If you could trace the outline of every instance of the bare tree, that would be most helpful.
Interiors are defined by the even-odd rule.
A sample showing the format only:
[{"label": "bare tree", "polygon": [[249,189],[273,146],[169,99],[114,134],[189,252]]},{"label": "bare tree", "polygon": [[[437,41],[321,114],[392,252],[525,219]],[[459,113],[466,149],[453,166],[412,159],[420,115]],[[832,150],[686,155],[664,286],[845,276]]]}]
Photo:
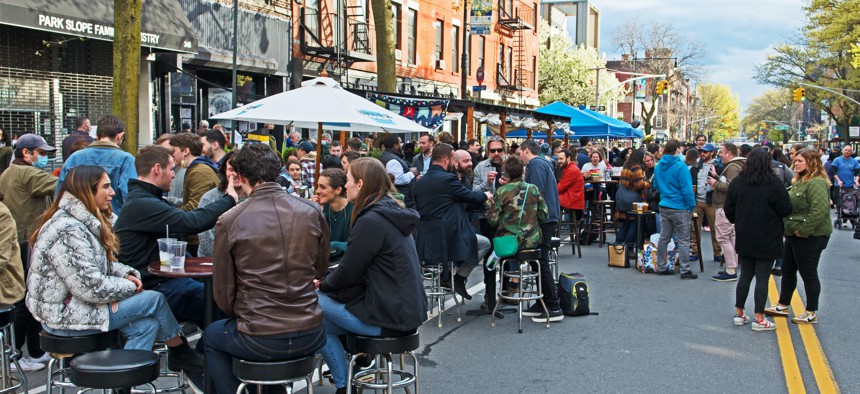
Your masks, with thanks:
[{"label": "bare tree", "polygon": [[142,0],[114,0],[114,21],[115,31],[113,43],[113,71],[112,110],[126,125],[125,136],[122,149],[136,155],[139,138],[138,132],[139,104],[138,99],[140,72],[141,42],[141,22]]},{"label": "bare tree", "polygon": [[[629,57],[629,68],[636,72],[659,74],[664,74],[670,84],[681,79],[688,79],[695,82],[701,81],[704,76],[704,70],[698,63],[705,55],[705,46],[700,42],[685,36],[678,32],[674,25],[656,21],[652,21],[645,24],[641,23],[635,18],[631,18],[619,26],[612,34],[612,41],[616,48]],[[640,107],[640,113],[644,126],[646,135],[651,133],[651,120],[655,113],[655,105],[658,100],[654,90],[655,82],[651,81],[646,87],[646,96],[650,93],[650,105]]]},{"label": "bare tree", "polygon": [[391,0],[372,0],[371,5],[375,27],[376,50],[377,66],[378,90],[384,92],[395,92],[396,88],[395,49],[395,31],[392,23]]}]

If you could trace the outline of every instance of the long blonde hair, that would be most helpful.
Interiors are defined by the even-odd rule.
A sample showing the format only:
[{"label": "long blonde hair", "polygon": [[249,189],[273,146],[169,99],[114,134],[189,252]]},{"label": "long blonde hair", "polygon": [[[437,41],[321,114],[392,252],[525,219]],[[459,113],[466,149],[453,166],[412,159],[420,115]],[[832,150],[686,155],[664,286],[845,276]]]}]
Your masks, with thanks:
[{"label": "long blonde hair", "polygon": [[362,187],[356,198],[351,219],[351,223],[354,225],[355,220],[362,210],[378,201],[396,190],[384,167],[380,161],[374,158],[365,158],[354,159],[350,164],[349,172],[355,182],[362,181]]},{"label": "long blonde hair", "polygon": [[80,200],[89,212],[95,216],[100,222],[100,241],[105,250],[108,261],[116,261],[116,255],[119,251],[119,243],[113,231],[111,220],[112,210],[110,206],[105,210],[99,209],[94,198],[102,177],[106,173],[104,169],[98,166],[79,166],[72,169],[67,175],[60,187],[59,193],[51,206],[37,220],[37,226],[30,239],[30,244],[34,246],[43,225],[59,210],[59,205],[65,193],[69,193]]},{"label": "long blonde hair", "polygon": [[809,149],[802,149],[795,154],[802,156],[806,162],[807,170],[802,172],[798,171],[792,181],[792,184],[803,182],[808,182],[815,178],[822,178],[830,187],[831,183],[829,178],[827,175],[817,151]]}]

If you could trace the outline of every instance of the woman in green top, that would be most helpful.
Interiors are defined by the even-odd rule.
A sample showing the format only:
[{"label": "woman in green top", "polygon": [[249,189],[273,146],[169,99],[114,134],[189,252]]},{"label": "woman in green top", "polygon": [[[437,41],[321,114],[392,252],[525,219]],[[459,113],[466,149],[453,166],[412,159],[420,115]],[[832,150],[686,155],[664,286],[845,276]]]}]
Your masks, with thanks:
[{"label": "woman in green top", "polygon": [[331,261],[339,260],[345,251],[349,234],[349,224],[353,209],[353,204],[347,200],[345,185],[347,180],[346,174],[342,169],[333,168],[324,170],[320,175],[316,192],[311,200],[323,206],[323,213],[330,227]]},{"label": "woman in green top", "polygon": [[778,305],[765,309],[765,313],[787,317],[792,296],[797,286],[797,271],[803,280],[807,299],[806,310],[803,314],[793,317],[792,322],[800,324],[813,324],[818,322],[816,314],[821,287],[817,270],[821,253],[827,245],[832,230],[829,206],[829,194],[830,182],[817,152],[809,149],[803,149],[794,156],[794,168],[796,173],[789,193],[793,209],[791,215],[783,219],[785,240],[784,258],[782,268],[783,274]]}]

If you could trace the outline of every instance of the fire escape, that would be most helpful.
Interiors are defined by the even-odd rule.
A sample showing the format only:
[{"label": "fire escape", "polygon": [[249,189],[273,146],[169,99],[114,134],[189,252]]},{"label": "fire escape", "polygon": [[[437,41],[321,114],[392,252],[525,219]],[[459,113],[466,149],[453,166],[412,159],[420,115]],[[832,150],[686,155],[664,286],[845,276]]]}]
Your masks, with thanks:
[{"label": "fire escape", "polygon": [[499,90],[514,92],[520,92],[532,90],[530,84],[532,80],[531,73],[527,68],[527,57],[524,34],[528,30],[534,29],[533,23],[535,15],[533,9],[515,0],[498,0],[499,15],[496,30],[499,34],[511,39],[512,56],[510,60],[505,55],[497,64],[496,83]]},{"label": "fire escape", "polygon": [[326,1],[319,1],[320,9],[301,7],[300,14],[301,33],[300,38],[301,52],[312,59],[322,62],[324,67],[330,63],[330,69],[336,76],[343,76],[355,62],[371,62],[377,60],[372,46],[373,28],[369,22],[369,16],[366,12],[364,6],[359,4],[364,0],[334,0],[336,11],[330,12],[324,8],[330,3]]}]

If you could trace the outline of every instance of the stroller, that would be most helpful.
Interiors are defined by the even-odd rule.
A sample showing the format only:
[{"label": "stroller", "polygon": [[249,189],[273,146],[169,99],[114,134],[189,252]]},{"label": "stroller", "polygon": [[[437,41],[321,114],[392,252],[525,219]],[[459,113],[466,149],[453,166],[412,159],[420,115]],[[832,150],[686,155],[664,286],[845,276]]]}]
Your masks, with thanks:
[{"label": "stroller", "polygon": [[850,222],[853,228],[858,226],[858,219],[860,219],[860,189],[845,187],[839,191],[839,198],[837,202],[836,210],[837,216],[833,227],[841,229],[846,222]]}]

